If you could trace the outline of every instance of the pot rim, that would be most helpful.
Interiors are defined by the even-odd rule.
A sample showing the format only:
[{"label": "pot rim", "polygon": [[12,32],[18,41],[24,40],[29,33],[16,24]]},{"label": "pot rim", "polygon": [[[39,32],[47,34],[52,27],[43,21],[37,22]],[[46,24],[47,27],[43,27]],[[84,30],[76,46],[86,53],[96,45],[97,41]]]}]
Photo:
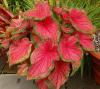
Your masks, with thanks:
[{"label": "pot rim", "polygon": [[90,52],[91,56],[92,55],[99,60],[100,60],[100,52]]}]

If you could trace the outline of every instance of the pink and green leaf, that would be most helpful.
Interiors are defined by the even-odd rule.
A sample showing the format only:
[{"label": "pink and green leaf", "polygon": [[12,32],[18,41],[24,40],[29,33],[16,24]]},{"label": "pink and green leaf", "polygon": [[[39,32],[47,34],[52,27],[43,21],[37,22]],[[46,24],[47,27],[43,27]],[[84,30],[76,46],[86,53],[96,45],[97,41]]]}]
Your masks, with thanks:
[{"label": "pink and green leaf", "polygon": [[58,32],[59,34],[58,27],[58,23],[57,25],[56,21],[55,21],[50,17],[48,17],[42,21],[37,22],[36,25],[36,29],[35,29],[37,33],[38,34],[39,34],[41,38],[46,39],[50,38],[51,39],[55,41],[57,41],[59,37],[59,36]]},{"label": "pink and green leaf", "polygon": [[84,11],[76,9],[72,9],[69,11],[70,19],[70,20],[72,24],[76,29],[77,30],[83,33],[91,34],[95,32],[95,30],[94,26],[93,26],[91,21],[89,19],[87,15]]},{"label": "pink and green leaf", "polygon": [[56,61],[55,63],[55,67],[54,72],[53,70],[49,77],[49,79],[55,87],[55,89],[60,89],[61,86],[65,83],[68,78],[70,72],[70,68],[69,63],[61,61]]},{"label": "pink and green leaf", "polygon": [[77,34],[76,34],[79,40],[80,44],[85,50],[90,51],[94,51],[95,49],[95,45],[94,45],[92,36],[90,35],[85,34],[77,32]]},{"label": "pink and green leaf", "polygon": [[45,81],[48,79],[40,79],[42,80],[37,80],[36,83],[39,89],[48,89],[48,88]]},{"label": "pink and green leaf", "polygon": [[60,46],[60,54],[62,58],[62,60],[67,61],[77,61],[81,60],[81,59],[83,55],[82,56],[83,53],[80,47],[76,44],[77,42],[77,38],[74,36],[65,36],[65,37],[61,39],[59,46]]},{"label": "pink and green leaf", "polygon": [[59,60],[58,49],[57,50],[57,45],[50,40],[46,40],[46,41],[40,43],[38,47],[39,48],[36,48],[33,52],[31,56],[31,61],[32,65],[29,69],[28,76],[29,81],[31,79],[39,79],[47,77],[50,73],[53,68],[54,68],[53,62],[57,60]]},{"label": "pink and green leaf", "polygon": [[47,17],[51,16],[51,13],[49,4],[46,2],[42,3],[39,3],[35,5],[35,9],[26,11],[24,14],[24,16],[26,16],[30,18],[31,17],[35,18],[36,19],[43,19]]},{"label": "pink and green leaf", "polygon": [[22,62],[29,58],[31,50],[31,47],[32,45],[28,38],[24,38],[14,41],[13,42],[10,47],[8,53],[8,58],[10,67],[11,66],[15,64],[21,63]]}]

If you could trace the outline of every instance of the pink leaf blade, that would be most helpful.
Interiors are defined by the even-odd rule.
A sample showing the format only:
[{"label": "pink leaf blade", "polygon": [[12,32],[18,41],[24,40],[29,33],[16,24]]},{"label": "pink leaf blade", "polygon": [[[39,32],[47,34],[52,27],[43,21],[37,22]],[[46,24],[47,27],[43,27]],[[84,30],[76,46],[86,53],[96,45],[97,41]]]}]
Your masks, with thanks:
[{"label": "pink leaf blade", "polygon": [[31,56],[31,61],[32,65],[30,69],[29,70],[28,75],[28,79],[36,79],[40,78],[38,79],[43,78],[48,76],[48,75],[54,67],[53,62],[57,60],[59,60],[58,50],[57,49],[57,45],[50,40],[45,40],[47,41],[42,42],[41,41],[38,47],[39,48],[36,48],[33,52]]},{"label": "pink leaf blade", "polygon": [[46,78],[50,73],[54,67],[54,66],[51,60],[41,60],[37,62],[38,63],[32,64],[32,65],[29,69],[27,78],[28,80],[35,79],[39,79]]},{"label": "pink leaf blade", "polygon": [[95,45],[94,45],[92,36],[90,35],[85,34],[77,32],[79,33],[76,34],[79,40],[80,44],[85,50],[90,51],[94,51],[95,49]]},{"label": "pink leaf blade", "polygon": [[77,30],[83,33],[91,34],[95,32],[95,28],[92,24],[92,23],[89,19],[84,11],[76,9],[72,9],[69,11],[70,17],[70,21],[71,19],[72,24],[76,29]]},{"label": "pink leaf blade", "polygon": [[58,24],[57,25],[56,21],[54,21],[51,17],[47,17],[45,20],[37,22],[36,25],[36,29],[35,30],[38,35],[43,39],[54,39],[52,40],[57,41],[59,37]]},{"label": "pink leaf blade", "polygon": [[36,18],[34,19],[44,19],[46,17],[51,16],[51,13],[49,4],[46,2],[42,3],[40,3],[36,4],[35,9],[26,11],[24,15],[24,16]]},{"label": "pink leaf blade", "polygon": [[50,74],[49,79],[55,87],[55,89],[60,89],[60,88],[66,81],[69,75],[70,70],[69,65],[69,63],[66,63],[61,61],[57,61],[56,63],[55,61],[55,67],[54,71]]},{"label": "pink leaf blade", "polygon": [[9,66],[13,66],[12,65],[20,63],[24,61],[28,58],[29,58],[31,50],[32,45],[31,42],[27,39],[29,38],[22,38],[24,39],[17,40],[12,43],[10,47],[8,52]]},{"label": "pink leaf blade", "polygon": [[77,38],[74,36],[68,36],[70,37],[67,36],[65,37],[61,40],[59,45],[60,47],[60,54],[62,58],[63,61],[68,61],[66,62],[70,61],[74,61],[81,60],[82,56],[83,56],[83,52],[81,48],[80,47],[76,45],[77,41]]},{"label": "pink leaf blade", "polygon": [[48,88],[45,82],[47,79],[40,79],[42,80],[37,80],[36,83],[37,84],[39,89],[48,89]]}]

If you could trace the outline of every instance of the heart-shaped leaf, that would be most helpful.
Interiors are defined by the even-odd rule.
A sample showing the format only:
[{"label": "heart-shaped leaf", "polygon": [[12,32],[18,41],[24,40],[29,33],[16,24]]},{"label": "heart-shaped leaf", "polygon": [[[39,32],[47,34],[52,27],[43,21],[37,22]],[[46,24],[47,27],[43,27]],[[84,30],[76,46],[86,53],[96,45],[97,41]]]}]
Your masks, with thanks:
[{"label": "heart-shaped leaf", "polygon": [[76,34],[78,38],[80,43],[83,47],[85,50],[90,51],[94,51],[95,49],[94,42],[93,44],[93,39],[91,35],[87,35],[82,33],[77,32],[77,34]]},{"label": "heart-shaped leaf", "polygon": [[52,83],[53,85],[54,83],[55,89],[60,89],[61,86],[65,83],[68,78],[70,70],[69,63],[60,61],[56,61],[55,63],[55,67],[54,71],[50,74],[49,79]]},{"label": "heart-shaped leaf", "polygon": [[51,16],[51,13],[49,4],[46,2],[42,3],[44,2],[40,3],[39,3],[35,5],[35,9],[26,11],[24,14],[24,16],[36,18],[34,19],[44,19],[46,17]]},{"label": "heart-shaped leaf", "polygon": [[45,20],[37,22],[36,25],[36,29],[35,29],[38,34],[39,34],[41,38],[46,39],[48,39],[49,38],[54,40],[57,41],[59,37],[58,27],[58,23],[57,25],[56,21],[54,21],[51,17],[47,17]]},{"label": "heart-shaped leaf", "polygon": [[80,47],[76,44],[77,42],[77,38],[74,36],[65,36],[62,40],[61,38],[60,45],[60,54],[62,58],[62,60],[67,61],[77,61],[81,59],[82,57],[83,52],[82,51]]},{"label": "heart-shaped leaf", "polygon": [[84,11],[76,9],[72,9],[69,11],[70,17],[70,21],[71,19],[72,24],[76,29],[77,30],[83,33],[92,34],[95,30],[95,29],[91,22],[87,16],[87,15]]},{"label": "heart-shaped leaf", "polygon": [[8,53],[8,58],[10,67],[11,66],[15,64],[21,63],[22,62],[29,58],[31,50],[31,47],[32,45],[28,38],[22,38],[24,39],[20,39],[15,41],[14,40],[10,47]]},{"label": "heart-shaped leaf", "polygon": [[53,61],[58,60],[59,60],[58,50],[57,49],[57,45],[50,40],[46,40],[46,41],[40,43],[38,48],[36,48],[33,52],[31,56],[31,61],[32,65],[29,69],[28,75],[28,79],[39,79],[47,77],[53,68],[54,66],[53,65]]}]

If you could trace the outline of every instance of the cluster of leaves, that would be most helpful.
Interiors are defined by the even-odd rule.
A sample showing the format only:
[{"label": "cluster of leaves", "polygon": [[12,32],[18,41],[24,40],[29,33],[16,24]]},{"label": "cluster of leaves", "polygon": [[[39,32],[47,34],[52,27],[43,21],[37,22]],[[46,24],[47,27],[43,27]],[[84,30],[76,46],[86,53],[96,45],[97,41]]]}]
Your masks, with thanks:
[{"label": "cluster of leaves", "polygon": [[[17,64],[18,68],[18,74],[27,76],[27,80],[35,79],[37,84],[38,85],[40,89],[48,89],[49,86],[52,85],[54,89],[60,89],[61,86],[65,83],[69,76],[74,74],[77,69],[79,68],[84,52],[85,51],[94,51],[95,49],[94,45],[93,44],[92,34],[95,32],[95,28],[92,24],[84,10],[77,9],[73,8],[70,9],[61,7],[59,7],[58,3],[57,5],[52,7],[52,3],[49,0],[49,4],[47,1],[42,2],[38,2],[33,9],[24,12],[17,16],[13,16],[12,14],[5,10],[1,8],[0,7],[0,12],[3,12],[0,16],[0,42],[2,46],[3,47],[9,50],[7,52],[9,64],[10,67],[16,64]],[[59,0],[56,1],[57,4]]]}]

